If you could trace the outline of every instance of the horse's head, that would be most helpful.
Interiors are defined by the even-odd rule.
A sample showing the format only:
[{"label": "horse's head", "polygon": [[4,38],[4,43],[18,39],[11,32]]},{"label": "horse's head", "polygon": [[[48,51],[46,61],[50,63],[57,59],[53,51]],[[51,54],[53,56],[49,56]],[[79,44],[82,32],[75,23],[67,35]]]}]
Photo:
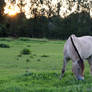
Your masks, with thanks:
[{"label": "horse's head", "polygon": [[84,68],[84,64],[82,64],[78,61],[79,62],[74,62],[73,65],[72,70],[74,74],[78,80],[84,80],[84,74],[83,76]]}]

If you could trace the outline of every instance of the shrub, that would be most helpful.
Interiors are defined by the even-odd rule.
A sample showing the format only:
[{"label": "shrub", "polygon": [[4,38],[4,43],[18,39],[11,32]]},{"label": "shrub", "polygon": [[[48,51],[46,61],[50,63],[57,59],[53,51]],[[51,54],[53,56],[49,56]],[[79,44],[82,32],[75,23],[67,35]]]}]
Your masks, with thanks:
[{"label": "shrub", "polygon": [[32,47],[29,45],[27,45],[27,47]]},{"label": "shrub", "polygon": [[18,57],[22,57],[22,55],[20,54],[18,55],[16,56]]},{"label": "shrub", "polygon": [[24,48],[21,52],[21,54],[27,55],[31,53],[29,49],[28,48]]},{"label": "shrub", "polygon": [[9,48],[11,47],[7,44],[1,43],[0,46],[2,48]]},{"label": "shrub", "polygon": [[26,59],[26,62],[30,62],[30,59]]},{"label": "shrub", "polygon": [[47,55],[43,55],[40,57],[50,57]]},{"label": "shrub", "polygon": [[21,41],[32,41],[30,40],[32,39],[23,37],[18,39]]}]

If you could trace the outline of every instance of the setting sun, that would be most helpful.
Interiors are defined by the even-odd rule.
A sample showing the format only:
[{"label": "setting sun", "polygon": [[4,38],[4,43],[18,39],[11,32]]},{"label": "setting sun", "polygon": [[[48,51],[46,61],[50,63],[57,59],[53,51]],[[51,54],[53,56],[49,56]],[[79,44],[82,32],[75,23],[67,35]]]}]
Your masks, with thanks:
[{"label": "setting sun", "polygon": [[14,9],[8,9],[8,14],[9,16],[13,16],[17,14],[16,10]]},{"label": "setting sun", "polygon": [[17,5],[13,5],[9,3],[4,7],[5,12],[4,10],[4,13],[10,16],[14,16],[18,14],[20,11],[19,7]]}]

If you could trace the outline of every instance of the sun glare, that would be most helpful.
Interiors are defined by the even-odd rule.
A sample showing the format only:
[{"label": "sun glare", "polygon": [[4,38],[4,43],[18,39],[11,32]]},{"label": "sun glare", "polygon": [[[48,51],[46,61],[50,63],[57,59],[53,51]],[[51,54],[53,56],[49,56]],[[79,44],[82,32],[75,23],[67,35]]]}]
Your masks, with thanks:
[{"label": "sun glare", "polygon": [[12,6],[5,7],[5,9],[4,13],[9,15],[10,16],[14,16],[18,14],[19,12],[19,10],[17,6],[16,6],[10,5]]},{"label": "sun glare", "polygon": [[10,16],[14,16],[18,14],[20,11],[19,7],[15,4],[12,4],[8,2],[6,2],[6,6],[4,8],[4,13]]},{"label": "sun glare", "polygon": [[7,8],[5,11],[5,13],[9,15],[9,16],[13,16],[17,14],[16,10],[13,8]]}]

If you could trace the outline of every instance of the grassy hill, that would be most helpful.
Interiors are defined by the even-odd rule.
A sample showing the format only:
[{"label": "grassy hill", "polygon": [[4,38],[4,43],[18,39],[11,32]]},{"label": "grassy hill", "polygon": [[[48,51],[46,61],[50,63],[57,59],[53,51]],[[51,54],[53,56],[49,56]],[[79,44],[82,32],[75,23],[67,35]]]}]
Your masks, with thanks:
[{"label": "grassy hill", "polygon": [[[63,79],[61,80],[59,80],[59,78],[63,61],[63,49],[65,41],[59,40],[53,40],[53,41],[45,39],[39,39],[21,38],[17,39],[5,38],[0,38],[0,92],[92,92],[92,77],[89,71],[89,66],[87,62],[85,62],[85,79],[84,81],[80,81],[76,80],[72,72],[72,62],[70,61],[67,66],[67,70]],[[26,54],[22,52],[31,52]]]}]

